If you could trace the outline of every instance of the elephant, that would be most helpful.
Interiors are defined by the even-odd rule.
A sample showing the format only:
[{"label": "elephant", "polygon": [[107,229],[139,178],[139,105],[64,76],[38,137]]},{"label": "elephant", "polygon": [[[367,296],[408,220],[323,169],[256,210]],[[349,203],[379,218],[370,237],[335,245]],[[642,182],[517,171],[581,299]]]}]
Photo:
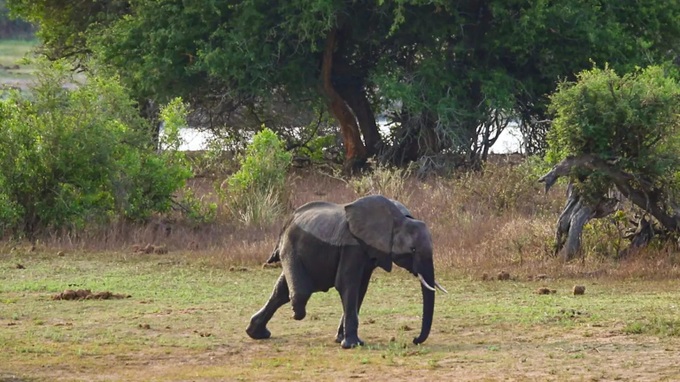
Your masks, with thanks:
[{"label": "elephant", "polygon": [[283,227],[277,244],[268,262],[281,261],[283,270],[275,284],[272,294],[264,306],[252,316],[246,332],[252,339],[265,339],[272,336],[266,325],[279,307],[291,301],[294,319],[301,320],[306,316],[306,305],[312,293],[321,291],[326,292],[333,286],[339,293],[343,308],[343,313],[335,340],[345,349],[365,345],[358,335],[358,315],[373,271],[379,267],[390,273],[393,263],[405,269],[420,280],[423,299],[423,311],[420,335],[412,340],[417,345],[428,339],[433,319],[436,287],[446,292],[434,278],[433,247],[431,235],[425,223],[412,217],[407,208],[400,203],[380,195],[372,195],[360,198],[348,204],[338,204],[321,201],[310,202],[298,208]]}]

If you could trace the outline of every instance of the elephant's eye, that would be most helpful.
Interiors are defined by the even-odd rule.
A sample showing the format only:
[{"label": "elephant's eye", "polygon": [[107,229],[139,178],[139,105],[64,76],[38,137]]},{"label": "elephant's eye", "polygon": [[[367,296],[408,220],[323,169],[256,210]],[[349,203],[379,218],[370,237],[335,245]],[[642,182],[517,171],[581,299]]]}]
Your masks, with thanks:
[{"label": "elephant's eye", "polygon": [[414,253],[416,252],[416,248],[415,247],[411,247],[411,252]]}]

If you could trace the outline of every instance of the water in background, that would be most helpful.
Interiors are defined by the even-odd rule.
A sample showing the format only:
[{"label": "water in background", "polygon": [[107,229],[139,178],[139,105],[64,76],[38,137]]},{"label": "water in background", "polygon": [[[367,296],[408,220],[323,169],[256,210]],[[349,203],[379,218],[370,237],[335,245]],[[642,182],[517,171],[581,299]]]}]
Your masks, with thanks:
[{"label": "water in background", "polygon": [[[491,153],[512,153],[521,152],[522,146],[522,139],[516,124],[512,123],[501,133],[499,138],[491,149]],[[192,128],[184,128],[180,130],[180,135],[182,142],[178,150],[185,151],[194,151],[207,149],[207,144],[210,137],[211,133]],[[386,133],[386,126],[381,123],[381,132]],[[160,133],[163,134],[162,128]]]}]

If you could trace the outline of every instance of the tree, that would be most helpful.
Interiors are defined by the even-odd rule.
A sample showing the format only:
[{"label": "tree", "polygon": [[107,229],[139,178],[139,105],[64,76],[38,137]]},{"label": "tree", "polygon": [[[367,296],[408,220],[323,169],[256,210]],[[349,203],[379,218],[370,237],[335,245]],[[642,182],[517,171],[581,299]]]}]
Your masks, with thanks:
[{"label": "tree", "polygon": [[[549,136],[548,160],[556,164],[550,172],[541,178],[548,190],[562,175],[569,178],[570,186],[567,204],[559,219],[556,235],[556,251],[563,250],[564,258],[568,260],[579,252],[581,228],[588,220],[605,216],[613,212],[619,200],[610,196],[613,189],[651,217],[662,226],[657,231],[677,232],[680,228],[677,197],[680,188],[680,84],[660,66],[653,66],[620,76],[611,68],[587,70],[579,74],[576,82],[562,82],[551,98],[550,108],[556,115]],[[643,246],[651,238],[649,221],[642,219],[633,247]]]},{"label": "tree", "polygon": [[[362,166],[367,157],[376,155],[400,164],[441,153],[456,153],[473,163],[483,158],[510,118],[519,119],[532,152],[543,151],[547,96],[554,89],[559,78],[572,78],[574,73],[591,66],[590,61],[607,62],[621,72],[672,58],[680,35],[680,3],[673,1],[645,3],[568,0],[559,2],[516,0],[421,1],[411,0],[363,2],[337,0],[283,1],[274,3],[262,0],[219,2],[208,1],[150,0],[102,2],[91,0],[79,0],[80,13],[69,3],[44,0],[9,0],[16,12],[40,24],[49,51],[61,56],[82,50],[115,67],[124,81],[142,98],[148,97],[161,101],[179,95],[201,110],[201,104],[223,116],[239,109],[271,115],[273,102],[306,105],[309,110],[329,109],[338,122],[343,138],[348,171]],[[376,126],[375,115],[384,114],[395,123],[390,141],[386,141]],[[262,120],[253,122],[259,129]]]}]

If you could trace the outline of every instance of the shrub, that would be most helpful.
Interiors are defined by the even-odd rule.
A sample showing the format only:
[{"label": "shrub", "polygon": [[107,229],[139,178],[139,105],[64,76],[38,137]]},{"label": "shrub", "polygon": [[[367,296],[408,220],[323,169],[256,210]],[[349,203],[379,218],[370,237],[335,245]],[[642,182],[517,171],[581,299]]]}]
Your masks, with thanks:
[{"label": "shrub", "polygon": [[226,193],[222,193],[227,207],[237,219],[249,225],[260,225],[269,223],[281,216],[285,212],[288,201],[288,196],[285,185],[287,171],[293,156],[285,150],[281,141],[272,130],[264,128],[254,136],[252,142],[247,146],[245,155],[240,159],[240,169],[226,180],[227,188]]},{"label": "shrub", "polygon": [[92,74],[85,83],[70,91],[64,84],[76,82],[65,64],[58,61],[50,66],[43,64],[29,98],[16,91],[8,92],[0,101],[0,166],[0,213],[3,217],[4,229],[19,234],[31,235],[43,229],[81,229],[94,223],[106,223],[116,219],[144,220],[154,212],[166,211],[171,205],[172,194],[184,184],[190,173],[184,165],[181,156],[172,152],[157,154],[151,144],[149,125],[140,117],[133,103],[116,78],[109,78]]},{"label": "shrub", "polygon": [[374,170],[359,177],[352,178],[349,182],[356,193],[361,196],[375,194],[380,194],[399,201],[406,205],[409,204],[411,193],[406,187],[407,181],[411,173],[410,169],[400,169],[381,165],[377,165]]},{"label": "shrub", "polygon": [[[615,169],[638,176],[661,190],[676,192],[680,186],[677,181],[680,164],[680,105],[677,101],[680,97],[680,84],[661,67],[653,66],[620,76],[608,67],[580,72],[577,82],[563,82],[551,97],[550,110],[556,115],[548,137],[549,148],[546,158],[552,165],[569,156],[591,155],[608,162]],[[596,195],[605,193],[613,186],[611,176],[597,171],[582,171],[571,178],[578,187]]]}]

